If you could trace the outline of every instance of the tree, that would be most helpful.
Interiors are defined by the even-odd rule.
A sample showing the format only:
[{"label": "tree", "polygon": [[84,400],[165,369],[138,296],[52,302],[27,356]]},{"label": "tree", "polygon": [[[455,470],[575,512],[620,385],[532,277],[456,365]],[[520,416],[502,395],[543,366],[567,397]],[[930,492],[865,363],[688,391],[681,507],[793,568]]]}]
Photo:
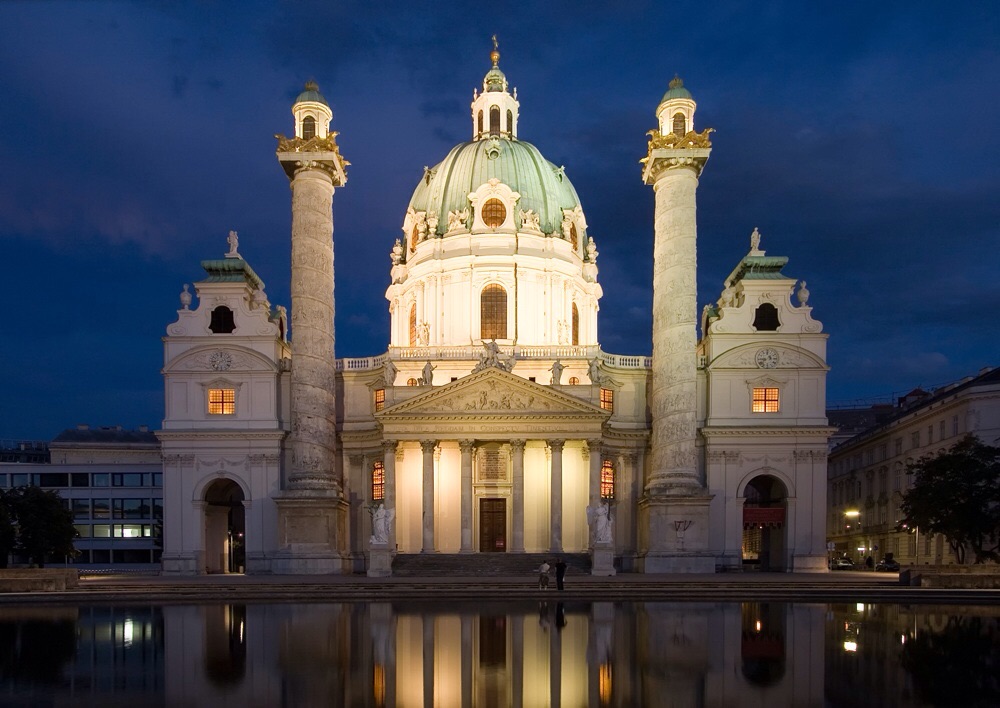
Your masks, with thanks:
[{"label": "tree", "polygon": [[935,456],[926,456],[907,466],[907,474],[913,477],[911,489],[904,494],[901,509],[904,516],[903,524],[929,532],[945,535],[960,564],[965,562],[967,550],[971,549],[977,563],[1000,559],[1000,454],[1000,448],[987,445],[971,434],[948,450]]},{"label": "tree", "polygon": [[77,554],[73,543],[77,533],[73,523],[73,515],[64,505],[58,493],[31,486],[14,488],[3,495],[3,503],[14,522],[16,537],[14,550],[26,554],[33,563],[42,567],[47,556],[69,556]]}]

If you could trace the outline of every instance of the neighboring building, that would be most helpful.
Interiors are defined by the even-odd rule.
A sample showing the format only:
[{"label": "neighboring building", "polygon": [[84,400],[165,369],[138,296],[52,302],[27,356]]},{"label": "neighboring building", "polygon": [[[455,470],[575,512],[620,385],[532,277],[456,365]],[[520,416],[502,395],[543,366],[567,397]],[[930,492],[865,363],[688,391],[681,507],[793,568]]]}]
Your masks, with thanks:
[{"label": "neighboring building", "polygon": [[389,258],[389,351],[366,358],[334,360],[333,191],[346,183],[345,165],[330,129],[332,110],[312,82],[294,103],[295,136],[279,139],[277,156],[292,184],[291,315],[269,302],[261,279],[240,255],[235,232],[224,258],[202,262],[207,276],[195,285],[196,306],[185,284],[178,316],[164,339],[165,414],[161,431],[164,465],[164,572],[185,574],[240,571],[256,573],[388,572],[394,554],[472,554],[591,552],[595,573],[693,571],[749,567],[777,570],[825,570],[826,453],[829,430],[825,417],[826,335],[811,315],[807,289],[781,273],[787,259],[765,255],[755,228],[749,252],[726,279],[720,300],[702,314],[703,339],[697,342],[695,190],[711,149],[707,131],[694,132],[695,101],[676,78],[656,110],[659,126],[649,145],[642,177],[655,191],[653,356],[617,355],[601,351],[598,335],[598,250],[568,175],[518,135],[519,105],[493,51],[491,67],[471,105],[472,136],[420,176]]},{"label": "neighboring building", "polygon": [[[57,492],[74,515],[74,520],[79,536],[75,544],[79,554],[68,562],[83,568],[158,568],[161,554],[160,527],[162,520],[162,466],[159,443],[154,434],[144,427],[135,432],[116,427],[93,428],[82,425],[62,432],[52,442],[34,444],[33,451],[45,450],[45,461],[9,462],[6,453],[0,465],[0,486],[7,488],[30,485]],[[66,562],[64,558],[52,558],[51,563]]]},{"label": "neighboring building", "polygon": [[919,529],[897,530],[901,517],[900,507],[902,496],[912,483],[912,477],[906,474],[906,466],[922,457],[945,451],[967,434],[975,435],[988,445],[1000,445],[1000,368],[986,368],[979,374],[929,392],[916,389],[900,399],[891,416],[837,446],[831,453],[829,461],[829,490],[828,533],[834,556],[848,555],[857,563],[870,555],[877,560],[890,553],[902,564],[937,564],[955,562],[944,536],[920,533]]}]

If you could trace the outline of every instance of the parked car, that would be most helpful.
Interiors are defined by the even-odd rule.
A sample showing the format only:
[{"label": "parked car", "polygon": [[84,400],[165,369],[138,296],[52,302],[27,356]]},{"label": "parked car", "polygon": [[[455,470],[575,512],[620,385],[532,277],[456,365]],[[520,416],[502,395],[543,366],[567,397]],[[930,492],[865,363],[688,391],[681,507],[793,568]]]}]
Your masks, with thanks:
[{"label": "parked car", "polygon": [[830,568],[832,570],[854,570],[855,568],[853,561],[848,558],[838,558],[831,561]]},{"label": "parked car", "polygon": [[876,564],[875,569],[878,572],[900,572],[900,565],[895,559],[882,559]]}]

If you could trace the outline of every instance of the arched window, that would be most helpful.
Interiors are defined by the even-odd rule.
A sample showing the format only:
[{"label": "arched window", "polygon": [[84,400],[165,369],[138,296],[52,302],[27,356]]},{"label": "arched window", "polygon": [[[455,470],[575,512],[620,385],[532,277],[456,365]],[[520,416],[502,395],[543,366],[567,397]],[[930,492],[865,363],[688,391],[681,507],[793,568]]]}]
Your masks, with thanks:
[{"label": "arched window", "polygon": [[506,114],[506,121],[507,133],[512,136],[513,133],[513,118],[512,111],[508,110]]},{"label": "arched window", "polygon": [[575,346],[579,345],[580,337],[580,324],[579,311],[576,303],[572,303],[572,336],[571,343]]},{"label": "arched window", "polygon": [[376,502],[380,502],[384,501],[385,484],[384,463],[381,461],[374,461],[372,469],[371,500]]},{"label": "arched window", "polygon": [[752,326],[758,331],[777,331],[780,325],[777,308],[773,304],[765,302],[758,306],[755,312],[755,318]]},{"label": "arched window", "polygon": [[226,333],[231,333],[235,330],[234,315],[232,310],[225,306],[220,305],[212,311],[210,325],[209,329],[215,334]]},{"label": "arched window", "polygon": [[679,112],[673,116],[672,127],[672,132],[678,136],[682,136],[686,134],[686,121],[685,116]]},{"label": "arched window", "polygon": [[419,381],[415,378],[412,378],[412,377],[407,379],[406,385],[409,386],[417,386]]},{"label": "arched window", "polygon": [[485,287],[481,293],[481,336],[482,340],[507,339],[507,294],[503,287],[497,284],[490,284]]},{"label": "arched window", "polygon": [[570,238],[573,249],[575,252],[578,248],[579,244],[579,240],[577,228],[575,222],[570,225]]},{"label": "arched window", "polygon": [[478,114],[477,125],[477,137],[483,133],[484,129],[484,119],[483,112],[480,110]]},{"label": "arched window", "polygon": [[419,238],[419,231],[418,226],[414,225],[411,231],[409,247],[410,253],[412,253],[415,251]]},{"label": "arched window", "polygon": [[310,116],[306,116],[302,121],[302,138],[306,140],[313,139],[316,135],[316,121],[314,117]]},{"label": "arched window", "polygon": [[412,304],[409,311],[409,346],[417,346],[417,328],[416,305]]},{"label": "arched window", "polygon": [[573,376],[571,378],[570,376],[569,381],[568,381],[570,385],[579,385],[580,382],[579,377]]},{"label": "arched window", "polygon": [[615,496],[615,470],[612,460],[606,459],[602,461],[600,489],[601,498],[605,500],[613,499]]},{"label": "arched window", "polygon": [[491,198],[482,206],[482,220],[489,228],[497,228],[503,224],[506,218],[506,207],[500,199],[495,198]]},{"label": "arched window", "polygon": [[500,118],[500,110],[498,106],[492,106],[490,109],[490,136],[499,136],[501,131]]}]

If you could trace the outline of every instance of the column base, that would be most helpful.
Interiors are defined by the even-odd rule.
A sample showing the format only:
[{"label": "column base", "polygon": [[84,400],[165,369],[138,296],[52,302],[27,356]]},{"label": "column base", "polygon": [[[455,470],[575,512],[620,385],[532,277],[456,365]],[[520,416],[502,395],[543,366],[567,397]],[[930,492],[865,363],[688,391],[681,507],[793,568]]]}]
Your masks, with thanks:
[{"label": "column base", "polygon": [[713,496],[700,491],[699,496],[682,496],[648,495],[639,501],[639,552],[637,562],[639,573],[714,573],[716,569],[717,555],[709,550],[710,503]]},{"label": "column base", "polygon": [[614,551],[613,544],[608,543],[606,544],[595,544],[592,550],[592,568],[591,575],[598,576],[612,576],[616,575],[616,571],[614,567]]},{"label": "column base", "polygon": [[347,502],[334,496],[308,496],[304,495],[275,497],[278,513],[279,550],[272,559],[271,570],[273,574],[346,574],[351,572],[350,558],[346,544]]},{"label": "column base", "polygon": [[393,555],[387,544],[380,544],[371,546],[367,574],[368,577],[379,577],[377,578],[391,577],[392,573],[391,565]]},{"label": "column base", "polygon": [[829,572],[827,555],[823,555],[793,555],[792,560],[792,567],[789,569],[793,572],[808,572],[825,573]]},{"label": "column base", "polygon": [[204,574],[205,570],[202,551],[188,554],[168,554],[164,553],[161,559],[162,571],[162,575],[178,575],[191,576]]}]

